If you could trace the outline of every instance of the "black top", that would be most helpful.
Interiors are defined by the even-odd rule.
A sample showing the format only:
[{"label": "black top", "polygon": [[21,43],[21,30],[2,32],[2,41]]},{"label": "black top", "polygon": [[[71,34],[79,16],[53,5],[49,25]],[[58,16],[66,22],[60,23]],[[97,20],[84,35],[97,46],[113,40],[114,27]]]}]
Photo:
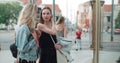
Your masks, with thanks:
[{"label": "black top", "polygon": [[[50,34],[43,32],[42,33],[39,39],[41,49],[42,48],[54,48],[54,44],[50,36]],[[56,36],[55,35],[51,35],[53,38],[56,43],[57,41]]]},{"label": "black top", "polygon": [[[57,59],[56,56],[57,58],[56,54],[56,50],[54,46],[54,44],[50,36],[50,34],[43,32],[42,33],[42,34],[39,39],[40,44],[40,48],[41,52],[40,53],[40,59],[39,63],[57,63]],[[56,36],[55,35],[51,35],[53,38],[56,43]]]}]

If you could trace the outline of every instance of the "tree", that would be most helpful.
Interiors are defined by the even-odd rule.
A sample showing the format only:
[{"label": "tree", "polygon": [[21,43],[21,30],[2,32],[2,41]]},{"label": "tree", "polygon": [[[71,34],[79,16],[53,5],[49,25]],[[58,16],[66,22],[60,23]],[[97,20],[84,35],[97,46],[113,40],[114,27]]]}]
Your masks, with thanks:
[{"label": "tree", "polygon": [[21,5],[17,2],[9,2],[7,3],[0,3],[0,23],[2,23],[8,25],[11,19],[13,23],[15,21],[16,23],[20,10],[21,12],[22,6],[19,6]]},{"label": "tree", "polygon": [[115,29],[119,28],[120,30],[120,10],[117,17],[115,20]]}]

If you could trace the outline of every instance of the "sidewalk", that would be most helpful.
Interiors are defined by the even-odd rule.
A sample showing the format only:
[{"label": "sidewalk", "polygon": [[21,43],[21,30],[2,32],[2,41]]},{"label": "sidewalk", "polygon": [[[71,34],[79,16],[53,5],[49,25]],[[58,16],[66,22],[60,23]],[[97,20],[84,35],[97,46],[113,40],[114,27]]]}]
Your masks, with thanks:
[{"label": "sidewalk", "polygon": [[[71,55],[74,60],[72,63],[92,63],[93,55],[93,51],[89,49],[90,45],[92,42],[90,41],[91,39],[91,35],[87,34],[87,36],[83,35],[81,41],[82,41],[81,45],[82,43],[82,50],[80,50],[76,51],[75,48],[77,48],[77,47],[73,41],[73,47],[71,51]],[[105,38],[103,39],[105,40],[103,44],[103,41],[102,44],[104,47],[104,49],[107,49],[107,52],[106,50],[104,51],[100,51],[99,54],[100,52],[99,57],[99,63],[118,63],[116,62],[120,56],[120,54],[120,50],[118,50],[116,51],[119,51],[119,52],[115,52],[111,51],[112,48],[109,48],[112,46],[114,50],[115,48],[116,50],[115,46],[116,48],[116,44],[119,49],[120,49],[119,46],[120,45],[118,41],[118,44],[117,42],[111,42],[107,41],[110,39],[108,38],[107,40],[107,37],[110,37],[110,35],[104,34]],[[0,63],[14,63],[15,58],[13,58],[11,53],[9,49],[8,51],[9,47],[9,46],[12,42],[13,43],[14,36],[13,32],[10,32],[6,34],[6,32],[2,32],[1,30],[0,39],[1,44],[0,42],[0,44],[2,48],[2,50],[0,50]],[[74,42],[75,40],[75,36],[73,34],[75,33],[69,35],[71,36],[69,36]],[[120,38],[119,40],[120,35],[116,35],[115,38],[115,40],[120,41]],[[108,49],[109,49],[111,50],[108,51]],[[5,37],[5,38],[3,37],[4,35]],[[114,44],[112,43],[116,43]]]},{"label": "sidewalk", "polygon": [[[91,50],[81,50],[75,51],[77,50],[71,50],[71,55],[74,60],[72,63],[92,63],[93,53],[93,51]],[[100,55],[99,60],[100,58],[99,63],[118,63],[115,61],[117,61],[120,55],[120,52],[116,52],[106,51],[100,51]],[[12,57],[10,50],[1,50],[0,53],[0,63],[14,63],[15,58]]]},{"label": "sidewalk", "polygon": [[[92,63],[93,55],[93,51],[91,50],[80,50],[78,51],[71,51],[71,55],[73,59],[74,57],[74,61],[71,63]],[[99,54],[100,52],[99,57],[99,63],[118,63],[116,62],[120,56],[120,52],[116,52],[106,51],[100,51]]]},{"label": "sidewalk", "polygon": [[11,53],[10,50],[0,50],[0,63],[14,63],[15,58],[13,58]]}]

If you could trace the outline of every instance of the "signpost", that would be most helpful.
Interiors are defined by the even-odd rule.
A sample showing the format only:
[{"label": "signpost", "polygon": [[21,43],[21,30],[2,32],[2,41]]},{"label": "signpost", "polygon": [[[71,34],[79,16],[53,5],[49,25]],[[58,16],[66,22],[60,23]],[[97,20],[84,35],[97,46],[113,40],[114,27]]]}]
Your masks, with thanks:
[{"label": "signpost", "polygon": [[114,10],[114,0],[112,0],[112,4],[111,8],[112,6],[111,18],[111,41],[113,41],[113,22]]},{"label": "signpost", "polygon": [[99,63],[99,51],[101,46],[100,41],[101,43],[101,18],[102,20],[101,15],[101,6],[103,5],[104,1],[98,0],[91,0],[90,2],[92,6],[92,43],[91,47],[93,50],[93,63]]}]

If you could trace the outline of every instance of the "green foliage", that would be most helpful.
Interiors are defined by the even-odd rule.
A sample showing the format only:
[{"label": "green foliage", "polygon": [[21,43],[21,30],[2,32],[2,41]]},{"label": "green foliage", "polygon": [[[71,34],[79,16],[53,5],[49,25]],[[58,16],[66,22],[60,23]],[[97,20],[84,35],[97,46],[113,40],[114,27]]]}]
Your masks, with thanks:
[{"label": "green foliage", "polygon": [[20,10],[21,12],[22,6],[19,6],[21,5],[17,2],[9,2],[7,3],[0,3],[0,23],[2,23],[8,25],[11,19],[13,23],[15,21],[16,23]]},{"label": "green foliage", "polygon": [[120,10],[117,17],[115,20],[115,26],[116,30],[118,27],[120,30]]}]

